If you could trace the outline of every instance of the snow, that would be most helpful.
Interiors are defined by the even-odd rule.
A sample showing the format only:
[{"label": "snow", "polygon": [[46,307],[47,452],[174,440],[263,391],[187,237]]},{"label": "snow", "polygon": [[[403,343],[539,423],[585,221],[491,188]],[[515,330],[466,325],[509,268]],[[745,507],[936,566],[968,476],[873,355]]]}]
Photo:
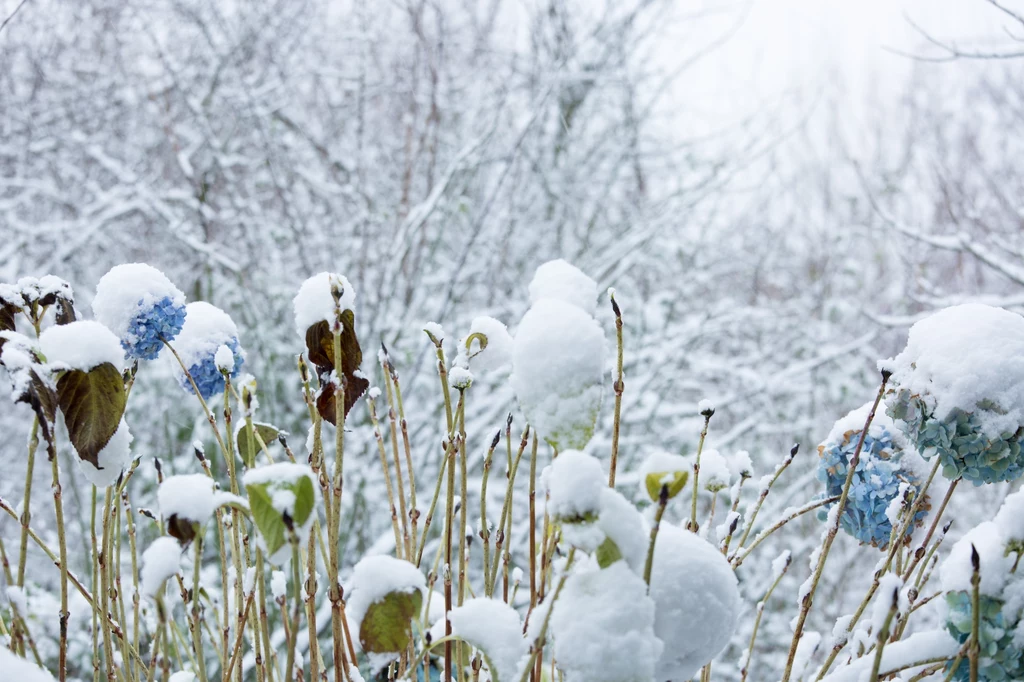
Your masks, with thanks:
[{"label": "snow", "polygon": [[622,562],[617,562],[604,569],[579,572],[570,576],[553,608],[550,625],[554,640],[554,655],[559,667],[565,671],[567,682],[649,682],[655,673],[655,663],[662,654],[663,645],[655,634],[655,602],[648,596],[645,582]]},{"label": "snow", "polygon": [[922,395],[938,420],[944,419],[955,409],[974,413],[980,401],[993,401],[1001,410],[981,410],[983,432],[992,439],[1005,432],[1014,432],[1024,421],[1024,317],[1003,309],[981,304],[964,304],[943,309],[913,325],[904,351],[894,358],[881,364],[891,370],[893,383],[915,395]]},{"label": "snow", "polygon": [[522,318],[514,339],[512,386],[529,423],[548,442],[559,448],[580,448],[588,442],[592,434],[604,391],[605,338],[602,330],[595,320],[581,309],[565,302],[551,299],[541,299]]},{"label": "snow", "polygon": [[790,564],[791,563],[792,555],[791,551],[787,549],[782,551],[772,562],[771,567],[773,581],[783,574]]},{"label": "snow", "polygon": [[[304,477],[309,479],[316,499],[319,499],[318,486],[312,470],[308,465],[289,462],[279,462],[247,470],[243,476],[243,484],[247,487],[255,485],[265,486],[274,509],[281,514],[288,513],[294,520],[296,516],[295,504],[296,500],[294,491],[290,488],[296,484],[299,479]],[[295,523],[293,527],[300,543],[305,543],[317,517],[317,504],[314,500],[313,510],[301,524]],[[274,564],[282,565],[291,557],[292,547],[287,542],[267,558]],[[266,551],[261,535],[258,540]]]},{"label": "snow", "polygon": [[464,390],[472,384],[473,378],[473,373],[467,368],[455,366],[450,369],[448,375],[450,385],[454,388]]},{"label": "snow", "polygon": [[181,671],[183,672],[177,672],[172,674],[169,679],[169,682],[196,682],[197,678],[195,674],[191,672]]},{"label": "snow", "polygon": [[217,350],[214,356],[214,363],[219,372],[226,372],[230,374],[234,368],[235,360],[234,355],[230,348],[226,345],[220,345]]},{"label": "snow", "polygon": [[393,592],[410,593],[418,590],[426,596],[426,579],[413,563],[385,555],[363,557],[355,566],[345,591],[346,599],[346,614],[354,625],[353,640],[358,641],[363,619],[371,606],[380,601]]},{"label": "snow", "polygon": [[657,666],[656,678],[660,680],[688,680],[727,646],[735,629],[741,603],[736,577],[728,561],[714,546],[691,532],[670,524],[663,524],[657,536],[649,594],[656,604],[655,632],[666,646]]},{"label": "snow", "polygon": [[546,262],[538,267],[532,280],[529,285],[529,293],[531,304],[535,304],[544,299],[556,299],[572,305],[593,316],[596,311],[598,288],[596,282],[580,270],[563,259],[559,259]]},{"label": "snow", "polygon": [[332,284],[342,292],[339,301],[341,310],[354,310],[356,296],[354,289],[348,280],[343,276],[327,272],[321,272],[304,281],[293,301],[295,327],[300,338],[304,340],[308,329],[319,322],[324,321],[333,326],[336,320],[336,306],[332,291]]},{"label": "snow", "polygon": [[699,479],[702,487],[706,490],[712,492],[720,491],[728,486],[730,478],[730,472],[725,458],[715,449],[706,449],[701,453]]},{"label": "snow", "polygon": [[5,679],[20,682],[53,682],[54,678],[49,672],[37,666],[32,662],[19,657],[3,645],[0,649],[0,669],[3,673]]},{"label": "snow", "polygon": [[454,634],[482,651],[493,668],[492,672],[496,681],[505,682],[516,682],[516,674],[520,659],[527,653],[527,643],[523,637],[521,619],[515,610],[500,600],[485,598],[475,598],[467,601],[460,607],[454,608],[448,617]]},{"label": "snow", "polygon": [[510,577],[513,583],[518,583],[522,582],[524,576],[523,571],[520,567],[514,567],[511,572]]},{"label": "snow", "polygon": [[1013,556],[1005,556],[1006,541],[998,525],[991,520],[980,524],[966,533],[953,547],[940,568],[941,587],[944,592],[959,591],[972,591],[971,580],[973,573],[971,558],[972,543],[978,553],[980,561],[980,593],[998,598],[1006,582],[1009,572],[1013,565]]},{"label": "snow", "polygon": [[571,522],[594,517],[600,512],[601,492],[607,488],[607,475],[596,458],[576,450],[568,450],[560,453],[542,473],[542,481],[548,493],[547,510],[555,519]]},{"label": "snow", "polygon": [[128,263],[115,266],[100,278],[92,304],[93,312],[97,321],[108,328],[119,339],[124,339],[128,334],[133,318],[141,311],[150,307],[164,298],[168,298],[177,306],[185,305],[185,296],[159,269],[143,263]]},{"label": "snow", "polygon": [[600,494],[600,514],[596,525],[618,548],[620,553],[627,564],[637,575],[642,575],[649,544],[649,530],[641,513],[620,493],[608,487],[603,487]]},{"label": "snow", "polygon": [[16,608],[22,616],[27,616],[28,612],[27,600],[27,596],[24,588],[15,585],[11,585],[6,588],[6,595],[10,604]]},{"label": "snow", "polygon": [[902,592],[903,582],[900,576],[894,573],[887,573],[879,578],[879,586],[874,601],[870,620],[871,630],[875,637],[882,631],[884,623],[892,607],[894,598],[896,600],[899,613],[904,613],[909,606],[905,596]]},{"label": "snow", "polygon": [[709,399],[705,398],[700,400],[698,404],[698,414],[702,415],[706,415],[709,413],[713,413],[715,410],[714,402]]},{"label": "snow", "polygon": [[[503,369],[511,364],[514,342],[505,325],[495,318],[483,316],[473,318],[468,334],[459,341],[456,364],[480,371],[489,371]],[[486,336],[486,347],[481,349],[481,342],[477,334]]]},{"label": "snow", "polygon": [[1009,540],[1020,542],[1024,541],[1024,488],[1007,496],[993,520],[1005,538]]},{"label": "snow", "polygon": [[155,539],[142,554],[142,566],[140,571],[141,587],[141,593],[146,596],[154,597],[164,582],[180,570],[181,547],[176,539],[166,536]]},{"label": "snow", "polygon": [[443,328],[439,323],[431,321],[423,325],[423,330],[440,342],[445,338],[445,333]]},{"label": "snow", "polygon": [[50,369],[55,370],[66,369],[88,371],[104,363],[110,363],[121,373],[124,369],[125,355],[118,339],[106,326],[94,321],[77,321],[64,325],[54,325],[44,330],[39,338],[39,347]]},{"label": "snow", "polygon": [[656,450],[646,457],[639,469],[639,478],[640,496],[645,497],[649,496],[646,479],[652,474],[662,475],[660,481],[662,485],[671,485],[676,479],[679,474],[688,474],[692,468],[692,462],[683,456],[660,450]]},{"label": "snow", "polygon": [[130,446],[134,438],[123,416],[117,429],[105,446],[97,455],[98,467],[78,457],[79,468],[90,483],[99,488],[103,488],[114,484],[117,480],[125,466],[129,463],[131,454]]},{"label": "snow", "polygon": [[166,519],[175,516],[203,526],[213,514],[217,506],[217,499],[214,480],[203,474],[188,474],[166,477],[159,487],[157,496],[161,516]]},{"label": "snow", "polygon": [[[238,329],[227,313],[207,302],[197,301],[187,305],[185,323],[174,343],[174,347],[186,368],[190,368],[215,355],[220,347],[238,339]],[[173,365],[177,376],[181,376],[181,369],[175,361]]]},{"label": "snow", "polygon": [[284,598],[287,593],[287,580],[284,571],[274,570],[271,575],[271,580],[270,584],[272,597],[276,600]]},{"label": "snow", "polygon": [[749,453],[745,450],[740,450],[733,454],[728,463],[729,470],[735,473],[739,476],[746,478],[752,477],[753,473],[753,464]]},{"label": "snow", "polygon": [[794,658],[792,675],[792,679],[798,680],[805,679],[804,674],[812,657],[817,650],[822,640],[820,633],[812,631],[808,631],[803,633],[798,643]]},{"label": "snow", "polygon": [[[961,645],[944,630],[935,630],[915,633],[897,642],[888,644],[883,651],[880,671],[882,675],[910,667],[919,662],[955,657]],[[868,677],[874,661],[874,655],[860,657],[844,667],[840,668],[823,678],[821,682],[860,682]]]}]

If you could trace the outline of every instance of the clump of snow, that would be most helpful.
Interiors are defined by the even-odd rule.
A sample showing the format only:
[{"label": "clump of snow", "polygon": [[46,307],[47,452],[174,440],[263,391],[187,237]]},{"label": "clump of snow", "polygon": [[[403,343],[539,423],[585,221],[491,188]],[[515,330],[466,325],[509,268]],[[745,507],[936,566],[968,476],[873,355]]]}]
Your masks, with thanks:
[{"label": "clump of snow", "polygon": [[[282,515],[286,513],[296,521],[292,527],[300,543],[305,543],[317,517],[315,500],[312,512],[299,524],[296,509],[296,496],[293,488],[302,477],[308,479],[316,498],[318,495],[318,488],[314,473],[308,465],[289,462],[280,462],[246,470],[243,476],[243,483],[247,488],[254,485],[265,487],[275,510]],[[291,545],[286,543],[267,558],[273,563],[280,565],[287,561],[291,554]],[[265,551],[262,535],[259,540]]]},{"label": "clump of snow", "polygon": [[591,316],[576,306],[554,299],[540,299],[523,317],[514,339],[512,386],[529,423],[546,441],[559,448],[582,448],[592,436],[604,391],[605,338],[602,329]]},{"label": "clump of snow", "polygon": [[971,581],[973,570],[971,559],[972,544],[979,556],[980,594],[999,598],[1013,564],[1013,557],[1005,556],[1006,540],[997,524],[991,520],[980,524],[966,533],[954,546],[940,567],[941,589],[946,592],[972,590]]},{"label": "clump of snow", "polygon": [[820,646],[822,639],[820,633],[813,631],[806,631],[802,635],[798,643],[794,658],[792,671],[793,679],[800,680],[806,680],[805,674],[811,659]]},{"label": "clump of snow", "polygon": [[557,259],[545,263],[538,267],[532,280],[529,285],[530,304],[536,304],[543,299],[556,299],[573,305],[590,315],[594,315],[596,311],[598,289],[596,282],[580,270],[563,259]]},{"label": "clump of snow", "polygon": [[740,450],[733,455],[729,464],[729,470],[744,478],[752,477],[754,472],[751,458],[749,454],[746,450]]},{"label": "clump of snow", "polygon": [[164,536],[155,540],[142,554],[142,566],[140,571],[141,587],[141,593],[146,596],[154,597],[165,581],[177,573],[180,569],[181,547],[176,539]]},{"label": "clump of snow", "polygon": [[439,342],[445,338],[445,333],[443,328],[439,323],[431,321],[426,323],[423,327],[424,331],[435,338]]},{"label": "clump of snow", "polygon": [[202,525],[206,523],[213,514],[218,504],[217,494],[214,480],[204,474],[187,474],[167,477],[160,485],[158,491],[158,502],[161,516],[168,520],[172,515]]},{"label": "clump of snow", "polygon": [[76,321],[65,325],[54,325],[44,330],[39,338],[39,347],[50,369],[55,370],[63,369],[88,371],[104,363],[111,363],[120,373],[124,368],[124,352],[117,337],[106,326],[94,321]]},{"label": "clump of snow", "polygon": [[220,345],[214,356],[214,362],[217,369],[221,372],[226,372],[230,374],[233,370],[235,361],[234,355],[230,348],[226,345]]},{"label": "clump of snow", "polygon": [[989,426],[993,434],[1016,429],[1024,420],[1024,317],[1000,308],[979,304],[964,304],[943,309],[913,325],[910,331],[907,346],[896,358],[883,364],[893,372],[892,379],[899,386],[919,395],[927,395],[930,406],[936,418],[943,419],[956,408],[970,413],[983,400],[993,401],[1006,411],[1000,417],[992,416]]},{"label": "clump of snow", "polygon": [[354,310],[355,302],[355,290],[344,276],[327,272],[322,272],[304,281],[293,301],[296,332],[304,340],[309,327],[323,321],[333,326],[336,319],[336,307],[332,287],[341,293],[339,303],[341,310]]},{"label": "clump of snow", "polygon": [[169,679],[169,682],[197,682],[197,678],[195,674],[191,672],[181,671],[172,674]]},{"label": "clump of snow", "polygon": [[1008,540],[1019,542],[1024,542],[1024,488],[1007,496],[993,520],[1004,537]]},{"label": "clump of snow", "polygon": [[0,648],[0,669],[3,673],[5,679],[14,680],[18,682],[53,682],[54,678],[49,672],[37,666],[32,662],[18,656],[5,646]]},{"label": "clump of snow", "polygon": [[271,591],[272,597],[276,600],[284,598],[287,593],[287,582],[285,573],[283,571],[273,570],[271,577]]},{"label": "clump of snow", "polygon": [[98,467],[83,459],[78,459],[80,470],[91,483],[100,489],[114,484],[131,458],[130,446],[133,441],[133,436],[123,416],[117,429],[105,446],[97,455]]},{"label": "clump of snow", "polygon": [[13,606],[24,616],[28,614],[28,605],[27,596],[24,588],[16,585],[11,585],[6,588],[5,592],[9,602]]},{"label": "clump of snow", "polygon": [[614,542],[627,565],[638,575],[642,575],[649,543],[648,527],[641,513],[620,493],[608,487],[603,487],[600,493],[600,509],[597,526],[607,538]]},{"label": "clump of snow", "polygon": [[522,634],[522,623],[518,614],[514,609],[502,601],[488,598],[475,598],[467,601],[460,607],[453,609],[449,616],[453,633],[483,652],[493,669],[491,671],[493,679],[497,682],[515,682],[517,669],[521,658],[526,654],[527,644]]},{"label": "clump of snow", "polygon": [[567,450],[558,455],[542,474],[542,480],[548,493],[547,510],[556,519],[566,522],[577,522],[587,519],[592,520],[600,513],[601,492],[607,488],[607,477],[598,459],[577,450]]},{"label": "clump of snow", "polygon": [[644,581],[620,561],[606,568],[576,573],[568,578],[551,614],[550,628],[554,638],[554,654],[558,666],[563,669],[569,682],[649,682],[655,674],[655,663],[662,654],[662,641],[654,634],[655,604],[648,595]]},{"label": "clump of snow", "polygon": [[736,577],[728,561],[713,545],[691,532],[673,525],[663,524],[657,538],[651,577],[650,594],[656,605],[655,634],[665,643],[664,651],[657,665],[656,678],[660,680],[688,680],[727,646],[735,629],[741,603]]},{"label": "clump of snow", "polygon": [[715,407],[713,402],[709,399],[705,398],[700,400],[698,404],[698,415],[706,416],[715,412]]},{"label": "clump of snow", "polygon": [[897,573],[887,573],[879,579],[879,585],[872,609],[872,615],[870,621],[872,634],[877,637],[882,630],[886,619],[893,605],[893,601],[896,600],[897,613],[904,613],[909,606],[906,595],[902,590],[904,584],[902,579]]},{"label": "clump of snow", "polygon": [[[483,316],[474,318],[469,331],[459,342],[456,364],[480,371],[498,370],[511,364],[514,342],[505,325],[495,318]],[[480,336],[486,337],[486,347],[482,342]]]},{"label": "clump of snow", "polygon": [[466,389],[472,384],[473,378],[473,373],[467,368],[455,366],[450,369],[448,375],[450,385],[454,388],[462,390]]},{"label": "clump of snow", "polygon": [[646,457],[639,469],[639,482],[641,494],[650,497],[653,501],[657,501],[657,492],[648,479],[653,475],[658,475],[657,486],[669,486],[671,494],[678,494],[679,490],[672,490],[679,487],[683,477],[688,475],[692,468],[692,462],[683,456],[660,450],[656,450]]},{"label": "clump of snow", "polygon": [[710,492],[717,492],[729,486],[730,472],[726,460],[717,449],[706,449],[701,453],[700,464],[700,483],[704,489]]},{"label": "clump of snow", "polygon": [[116,265],[99,280],[92,306],[97,321],[109,328],[118,338],[124,350],[132,357],[143,359],[154,359],[162,347],[162,339],[170,341],[181,331],[185,316],[185,296],[161,271],[147,264],[139,263]]}]

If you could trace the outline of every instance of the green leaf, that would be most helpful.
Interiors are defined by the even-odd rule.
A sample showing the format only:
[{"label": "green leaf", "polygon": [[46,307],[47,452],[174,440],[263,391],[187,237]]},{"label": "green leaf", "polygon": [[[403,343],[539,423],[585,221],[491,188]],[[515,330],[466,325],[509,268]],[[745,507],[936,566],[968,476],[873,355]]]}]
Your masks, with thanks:
[{"label": "green leaf", "polygon": [[600,567],[604,569],[622,558],[621,552],[616,544],[610,537],[606,537],[604,541],[598,547],[595,554],[595,557]]},{"label": "green leaf", "polygon": [[121,373],[110,363],[103,363],[88,371],[72,370],[64,373],[57,382],[57,402],[63,414],[70,438],[80,458],[99,468],[98,455],[107,444],[118,428],[126,406],[126,396]]},{"label": "green leaf", "polygon": [[668,485],[668,496],[670,500],[681,492],[687,483],[688,477],[688,471],[682,470],[683,471],[663,472],[652,472],[647,474],[645,478],[645,486],[649,496],[652,501],[657,502],[660,496],[660,492],[663,485]]},{"label": "green leaf", "polygon": [[262,536],[269,555],[273,555],[285,544],[287,529],[282,516],[274,507],[265,484],[252,484],[247,486],[248,499],[253,519]]},{"label": "green leaf", "polygon": [[390,653],[404,651],[411,642],[413,634],[412,621],[420,613],[422,602],[422,594],[418,589],[411,592],[390,592],[381,600],[371,605],[364,616],[360,627],[359,638],[364,651],[371,653]]},{"label": "green leaf", "polygon": [[306,522],[313,509],[315,501],[315,492],[312,480],[307,476],[302,476],[296,482],[294,486],[290,486],[295,494],[294,515],[294,519],[295,523],[301,526]]},{"label": "green leaf", "polygon": [[[237,450],[245,462],[247,467],[253,467],[255,463],[255,453],[260,452],[259,442],[252,443],[250,448],[250,430],[246,424],[239,431],[236,438],[237,446]],[[277,428],[270,424],[254,422],[253,427],[261,440],[267,445],[276,440],[280,432]],[[251,462],[250,458],[250,453],[254,454]]]}]

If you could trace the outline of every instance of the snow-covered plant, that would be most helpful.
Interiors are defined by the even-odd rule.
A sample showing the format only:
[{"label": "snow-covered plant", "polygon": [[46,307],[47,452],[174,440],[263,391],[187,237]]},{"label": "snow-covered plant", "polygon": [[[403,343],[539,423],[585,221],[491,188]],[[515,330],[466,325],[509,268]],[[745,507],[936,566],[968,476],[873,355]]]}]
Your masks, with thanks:
[{"label": "snow-covered plant", "polygon": [[987,483],[1016,480],[1024,471],[1024,455],[1020,446],[1024,433],[1024,317],[1002,309],[980,304],[965,304],[944,309],[918,322],[911,328],[906,349],[884,365],[892,371],[894,387],[886,397],[887,413],[901,424],[908,437],[925,459],[936,457],[941,462],[943,475],[950,480],[961,478],[977,486]]},{"label": "snow-covered plant", "polygon": [[174,369],[179,383],[183,389],[193,394],[197,392],[205,401],[225,391],[225,376],[232,378],[237,376],[244,362],[245,353],[240,345],[237,328],[229,316],[220,309],[206,302],[199,301],[188,304],[185,308],[186,317],[184,325],[173,346],[180,359]]},{"label": "snow-covered plant", "polygon": [[[872,406],[869,402],[836,422],[826,441],[819,445],[818,480],[825,484],[825,497],[838,499],[842,492],[850,464],[859,449],[856,468],[840,523],[843,530],[860,541],[885,550],[895,528],[900,526],[900,512],[918,497],[927,474],[927,467],[915,451],[907,449],[902,435],[891,420],[884,415],[876,415],[861,443],[864,423]],[[931,504],[925,499],[916,504],[913,523],[905,525],[904,539],[922,525]],[[836,502],[830,500],[818,514],[823,519]]]},{"label": "snow-covered plant", "polygon": [[96,319],[111,330],[120,340],[121,345],[129,358],[148,360],[155,359],[163,347],[163,342],[174,340],[183,327],[186,315],[185,296],[163,273],[147,264],[134,263],[115,266],[99,280],[92,306]]}]

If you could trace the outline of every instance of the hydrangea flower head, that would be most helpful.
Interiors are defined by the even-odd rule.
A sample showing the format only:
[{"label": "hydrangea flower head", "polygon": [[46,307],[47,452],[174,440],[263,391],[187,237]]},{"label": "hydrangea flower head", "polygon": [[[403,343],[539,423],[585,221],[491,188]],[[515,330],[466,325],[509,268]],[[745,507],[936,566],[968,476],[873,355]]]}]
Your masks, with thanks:
[{"label": "hydrangea flower head", "polygon": [[906,348],[899,355],[881,364],[891,373],[891,389],[886,396],[886,411],[892,417],[903,422],[900,427],[925,460],[938,456],[945,478],[963,479],[975,485],[1014,480],[1024,474],[1024,455],[1021,451],[1021,441],[1024,436],[1024,316],[1003,309],[980,304],[964,304],[941,310],[915,323],[910,331]]},{"label": "hydrangea flower head", "polygon": [[[915,496],[921,491],[922,479],[916,463],[920,461],[913,452],[903,451],[903,441],[890,420],[877,416],[864,439],[857,467],[854,473],[840,524],[844,531],[866,544],[885,550],[894,531],[889,507],[910,488]],[[853,412],[838,422],[827,440],[818,447],[819,456],[818,479],[825,484],[825,495],[831,497],[841,495],[849,470],[849,463],[856,451],[866,419],[868,405]],[[907,535],[922,524],[930,506],[926,499],[918,508],[912,524],[907,528]],[[823,519],[835,503],[830,503],[820,513]]]},{"label": "hydrangea flower head", "polygon": [[[1015,639],[1014,634],[1018,619],[1009,615],[1002,599],[982,594],[979,599],[980,622],[979,635],[980,654],[978,679],[984,682],[1019,680],[1024,679],[1024,652]],[[946,593],[947,610],[946,629],[958,642],[963,643],[970,639],[972,628],[972,602],[970,594],[964,590]],[[951,678],[957,682],[966,682],[970,677],[969,660],[964,656]],[[947,666],[947,673],[952,665],[952,660]]]},{"label": "hydrangea flower head", "polygon": [[898,388],[887,397],[887,413],[902,422],[902,428],[924,458],[939,457],[944,477],[953,480],[961,477],[976,486],[988,483],[1017,480],[1024,472],[1024,456],[1021,446],[1024,435],[1024,426],[995,433],[987,426],[993,417],[998,418],[1004,411],[992,401],[981,401],[972,412],[955,407],[941,419],[930,405],[929,396],[916,394],[905,388]]},{"label": "hydrangea flower head", "polygon": [[129,358],[150,360],[156,358],[163,346],[163,340],[171,341],[181,332],[185,319],[185,297],[162,272],[146,264],[134,263],[115,266],[99,280],[93,306],[97,320],[109,328],[120,340],[121,346]]},{"label": "hydrangea flower head", "polygon": [[182,361],[188,369],[187,376],[176,363],[175,374],[179,384],[188,392],[194,394],[191,378],[203,399],[207,400],[225,390],[225,378],[218,366],[217,356],[222,347],[226,347],[234,358],[229,377],[236,377],[244,364],[245,354],[239,342],[237,328],[229,316],[217,307],[205,302],[195,302],[186,306],[186,317],[182,331],[173,345]]}]

